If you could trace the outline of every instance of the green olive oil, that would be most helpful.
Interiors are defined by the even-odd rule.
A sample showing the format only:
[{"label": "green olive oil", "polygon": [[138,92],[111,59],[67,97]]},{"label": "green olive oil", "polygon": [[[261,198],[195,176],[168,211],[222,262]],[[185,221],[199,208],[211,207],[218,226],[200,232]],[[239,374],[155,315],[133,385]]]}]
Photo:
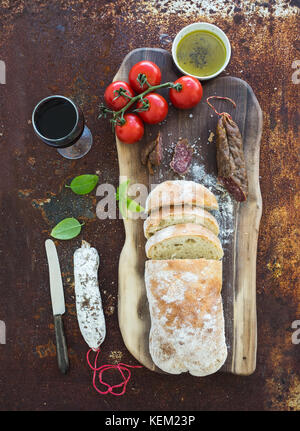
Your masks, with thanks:
[{"label": "green olive oil", "polygon": [[213,75],[224,65],[226,58],[226,49],[222,40],[214,34],[208,31],[200,30],[196,30],[184,36],[178,44],[176,53],[178,65],[188,74],[203,77]]}]

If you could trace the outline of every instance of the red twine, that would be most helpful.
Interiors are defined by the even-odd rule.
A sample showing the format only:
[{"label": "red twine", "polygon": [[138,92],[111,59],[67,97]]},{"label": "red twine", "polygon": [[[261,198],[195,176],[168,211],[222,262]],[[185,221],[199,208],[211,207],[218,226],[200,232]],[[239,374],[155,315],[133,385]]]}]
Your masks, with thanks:
[{"label": "red twine", "polygon": [[[94,362],[94,367],[91,363],[89,357],[90,353],[94,349],[90,349],[87,353],[87,362],[89,366],[93,371],[93,386],[96,391],[101,394],[105,395],[109,393],[116,396],[120,396],[125,394],[126,390],[127,383],[129,382],[131,376],[131,372],[128,368],[142,368],[142,366],[136,366],[128,365],[121,363],[114,365],[103,365],[97,368],[97,360],[100,353],[100,348],[96,352],[96,356]],[[115,385],[111,385],[107,383],[102,380],[102,374],[109,369],[117,369],[121,374],[124,380],[119,384]],[[99,383],[109,388],[105,391],[101,391],[96,385],[96,375],[99,370]],[[121,392],[114,392],[114,388],[123,388]]]},{"label": "red twine", "polygon": [[211,96],[206,99],[207,104],[213,109],[216,114],[220,116],[224,115],[229,117],[230,118],[231,118],[230,114],[229,114],[225,112],[219,113],[209,101],[211,99],[217,99],[230,101],[233,105],[235,109],[236,108],[236,104],[233,100],[228,97],[216,96]]}]

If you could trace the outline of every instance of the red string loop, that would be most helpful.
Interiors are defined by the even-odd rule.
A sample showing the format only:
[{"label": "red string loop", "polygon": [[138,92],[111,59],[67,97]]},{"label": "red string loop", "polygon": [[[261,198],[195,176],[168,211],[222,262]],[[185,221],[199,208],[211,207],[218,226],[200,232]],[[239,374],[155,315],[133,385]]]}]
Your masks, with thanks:
[{"label": "red string loop", "polygon": [[231,115],[225,112],[219,113],[215,108],[209,101],[211,99],[218,99],[230,101],[233,105],[235,109],[236,108],[236,104],[232,99],[228,97],[216,96],[209,96],[206,100],[206,101],[208,104],[214,111],[217,115],[222,116],[224,115],[229,117],[230,119],[231,117]]},{"label": "red string loop", "polygon": [[[87,362],[89,366],[93,371],[93,386],[96,391],[102,395],[111,394],[116,396],[120,396],[125,394],[127,385],[129,381],[131,376],[131,372],[129,368],[142,368],[142,366],[134,366],[121,363],[116,365],[112,365],[108,364],[97,367],[97,363],[98,357],[100,353],[100,348],[95,352],[96,354],[93,366],[91,363],[89,357],[90,353],[94,349],[90,349],[87,353]],[[111,385],[103,381],[102,377],[103,373],[110,369],[117,369],[120,373],[123,379],[122,383],[115,385]],[[107,387],[107,391],[102,391],[98,388],[96,384],[96,380],[97,372],[99,372],[98,376],[100,384],[101,384]],[[122,388],[122,392],[113,392],[117,388]]]}]

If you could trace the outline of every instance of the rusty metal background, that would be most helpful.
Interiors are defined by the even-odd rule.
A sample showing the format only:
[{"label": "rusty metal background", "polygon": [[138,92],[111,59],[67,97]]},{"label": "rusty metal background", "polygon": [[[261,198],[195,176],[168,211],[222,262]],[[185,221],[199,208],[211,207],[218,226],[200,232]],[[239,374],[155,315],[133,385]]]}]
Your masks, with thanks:
[{"label": "rusty metal background", "polygon": [[[300,318],[299,249],[299,85],[292,65],[300,56],[299,23],[299,0],[283,1],[247,1],[119,0],[115,1],[77,0],[0,0],[0,59],[6,64],[6,85],[0,84],[0,164],[1,168],[0,301],[0,320],[6,324],[6,344],[0,344],[0,410],[300,410],[300,345],[292,343],[292,322]],[[58,242],[58,250],[63,271],[67,308],[65,323],[72,369],[66,377],[60,375],[56,363],[47,266],[43,244],[53,226],[63,217],[72,215],[85,221],[84,238],[92,242],[100,251],[101,261],[100,279],[108,331],[101,358],[104,363],[122,362],[136,364],[122,342],[117,319],[117,277],[118,257],[124,241],[122,220],[99,221],[95,216],[96,198],[94,194],[78,198],[64,186],[69,179],[79,174],[99,172],[101,182],[118,183],[118,165],[114,137],[107,123],[97,120],[97,106],[102,100],[104,89],[110,82],[125,55],[132,49],[142,46],[170,48],[173,37],[184,25],[202,20],[217,24],[228,34],[233,50],[232,59],[225,73],[242,78],[252,86],[264,112],[264,129],[261,148],[260,179],[264,205],[258,247],[257,277],[258,341],[258,360],[256,373],[249,377],[239,377],[220,373],[201,379],[188,376],[165,376],[152,373],[146,369],[135,370],[124,397],[99,396],[91,386],[91,373],[85,361],[87,347],[79,332],[74,305],[74,289],[72,271],[72,254],[81,241]],[[73,98],[83,109],[95,140],[93,150],[80,161],[68,161],[36,139],[30,121],[32,109],[40,99],[53,93],[60,93]]]}]

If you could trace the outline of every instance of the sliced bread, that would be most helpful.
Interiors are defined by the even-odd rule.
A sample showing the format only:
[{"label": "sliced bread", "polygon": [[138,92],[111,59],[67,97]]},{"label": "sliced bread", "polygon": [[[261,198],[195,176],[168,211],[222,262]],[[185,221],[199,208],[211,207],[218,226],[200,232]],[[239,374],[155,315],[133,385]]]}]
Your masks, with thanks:
[{"label": "sliced bread", "polygon": [[201,184],[192,181],[180,180],[175,180],[173,181],[166,181],[156,186],[149,195],[146,201],[145,210],[149,213],[162,207],[168,206],[169,207],[179,205],[181,206],[186,205],[192,205],[208,209],[209,210],[218,210],[218,203],[214,194]]},{"label": "sliced bread", "polygon": [[199,259],[197,258],[214,259],[218,260],[223,258],[223,250],[220,241],[216,235],[204,227],[196,224],[188,223],[186,224],[180,224],[169,226],[157,232],[152,236],[148,240],[145,247],[147,257],[151,259],[161,260],[162,259]]},{"label": "sliced bread", "polygon": [[178,206],[169,208],[167,207],[152,211],[145,221],[144,224],[144,234],[147,239],[160,230],[171,225],[192,223],[204,226],[216,235],[219,235],[219,226],[217,221],[214,216],[204,209],[199,207],[194,207],[190,205],[185,205],[184,207]]}]

